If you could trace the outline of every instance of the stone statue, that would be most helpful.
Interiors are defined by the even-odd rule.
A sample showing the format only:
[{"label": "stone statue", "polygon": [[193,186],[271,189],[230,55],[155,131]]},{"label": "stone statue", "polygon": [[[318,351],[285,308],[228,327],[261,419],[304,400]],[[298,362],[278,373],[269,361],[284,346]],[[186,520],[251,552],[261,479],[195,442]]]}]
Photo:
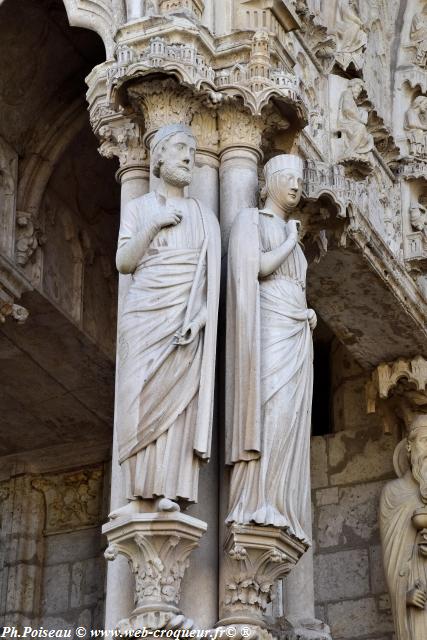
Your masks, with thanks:
[{"label": "stone statue", "polygon": [[159,14],[158,0],[126,0],[127,16],[128,21]]},{"label": "stone statue", "polygon": [[284,528],[303,543],[310,543],[302,522],[310,497],[309,457],[313,364],[312,333],[317,321],[315,312],[307,307],[305,290],[307,263],[298,240],[299,221],[290,218],[293,209],[298,205],[302,192],[303,164],[299,157],[292,155],[280,155],[269,161],[264,168],[267,194],[265,209],[244,209],[234,222],[230,237],[228,260],[227,321],[227,437],[228,463],[233,465],[231,481],[229,523],[254,523]]},{"label": "stone statue", "polygon": [[364,88],[363,80],[358,79],[353,79],[348,82],[348,87],[342,94],[340,100],[338,114],[337,127],[341,134],[343,146],[343,159],[359,158],[367,155],[374,148],[374,141],[372,136],[367,130],[367,126],[368,114],[366,110],[359,108],[356,101],[360,96]]},{"label": "stone statue", "polygon": [[420,95],[415,98],[412,104],[405,114],[404,127],[408,134],[411,154],[421,156],[427,156],[427,96]]},{"label": "stone statue", "polygon": [[427,210],[425,206],[420,202],[412,202],[410,209],[410,220],[411,226],[414,231],[418,231],[423,232],[427,235]]},{"label": "stone statue", "polygon": [[197,501],[199,468],[201,461],[209,459],[213,401],[220,258],[220,238],[218,220],[201,202],[184,196],[184,189],[191,181],[196,145],[191,129],[182,125],[168,125],[158,130],[151,144],[152,172],[160,179],[158,190],[131,201],[124,211],[120,229],[116,262],[120,273],[133,275],[119,324],[117,403],[116,423],[120,462],[124,474],[129,505],[110,515],[115,517],[123,512],[133,512],[153,508],[152,502],[144,504],[141,500],[157,498],[155,510],[179,510],[178,501],[193,502]]},{"label": "stone statue", "polygon": [[335,29],[337,40],[337,54],[342,58],[341,62],[345,68],[352,60],[354,56],[360,56],[366,47],[367,43],[367,34],[363,23],[358,14],[357,6],[353,0],[338,0],[337,11],[337,17]]},{"label": "stone statue", "polygon": [[425,66],[427,59],[427,5],[424,6],[421,12],[415,14],[412,20],[410,31],[410,41],[416,48],[416,52],[414,62],[421,66]]},{"label": "stone statue", "polygon": [[419,414],[412,418],[408,439],[399,444],[395,454],[395,468],[400,477],[388,483],[383,490],[380,507],[380,523],[385,573],[391,598],[397,640],[419,640],[427,638],[427,455],[427,414]]}]

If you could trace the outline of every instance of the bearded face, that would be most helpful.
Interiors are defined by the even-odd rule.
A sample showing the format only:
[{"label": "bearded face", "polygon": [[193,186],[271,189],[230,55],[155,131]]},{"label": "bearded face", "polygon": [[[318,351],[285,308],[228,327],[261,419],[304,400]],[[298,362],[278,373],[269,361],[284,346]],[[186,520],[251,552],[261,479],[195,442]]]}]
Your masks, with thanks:
[{"label": "bearded face", "polygon": [[412,474],[414,478],[420,486],[420,490],[423,501],[427,503],[427,418],[425,424],[425,425],[417,427],[411,435],[409,439],[410,455]]},{"label": "bearded face", "polygon": [[171,137],[165,145],[161,156],[160,177],[167,183],[177,187],[184,187],[190,184],[192,176],[192,170],[194,166],[195,150],[195,140],[182,132]]}]

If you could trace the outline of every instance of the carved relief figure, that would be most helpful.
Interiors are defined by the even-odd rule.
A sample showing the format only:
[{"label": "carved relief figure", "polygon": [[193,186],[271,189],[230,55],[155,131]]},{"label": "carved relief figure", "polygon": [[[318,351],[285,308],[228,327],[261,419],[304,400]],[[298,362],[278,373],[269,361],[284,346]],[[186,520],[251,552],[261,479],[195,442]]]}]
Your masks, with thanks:
[{"label": "carved relief figure", "polygon": [[[401,477],[388,483],[383,490],[380,508],[380,521],[385,573],[391,598],[397,640],[419,640],[427,637],[427,448],[427,415],[418,414],[412,420],[407,441],[400,444],[395,456],[397,473]],[[406,444],[407,452],[402,448]]]},{"label": "carved relief figure", "polygon": [[361,156],[365,156],[374,148],[374,141],[372,135],[367,131],[368,112],[358,106],[357,101],[361,94],[364,88],[363,80],[358,79],[351,79],[348,84],[348,88],[342,93],[339,105],[337,126],[341,134],[343,145],[343,159],[357,158]]},{"label": "carved relief figure", "polygon": [[159,14],[158,0],[126,0],[127,16],[128,21],[134,20],[142,17],[146,17]]},{"label": "carved relief figure", "polygon": [[415,98],[411,106],[407,111],[405,115],[404,128],[408,133],[408,135],[411,155],[427,156],[427,96],[420,95]]},{"label": "carved relief figure", "polygon": [[424,197],[419,201],[411,203],[410,212],[410,220],[411,226],[414,231],[419,231],[424,232],[427,236],[427,209],[425,203],[426,198]]},{"label": "carved relief figure", "polygon": [[119,354],[116,422],[120,461],[124,474],[129,505],[110,515],[114,517],[123,511],[139,511],[151,507],[143,500],[156,499],[156,510],[179,510],[178,501],[196,502],[200,461],[209,459],[213,398],[220,257],[219,226],[214,214],[198,201],[184,197],[184,188],[191,182],[196,143],[190,128],[182,125],[168,125],[160,129],[154,137],[151,147],[152,171],[160,180],[158,190],[130,202],[123,212],[116,261],[121,274],[133,274],[119,324]]},{"label": "carved relief figure", "polygon": [[317,321],[315,312],[307,307],[305,291],[307,262],[298,240],[298,220],[289,219],[293,209],[298,205],[302,190],[303,164],[299,157],[292,155],[279,155],[265,165],[267,198],[264,210],[248,209],[240,212],[230,234],[227,301],[227,388],[228,462],[233,465],[230,494],[230,511],[226,522],[253,523],[282,527],[306,543],[310,542],[302,521],[310,495],[309,454],[312,390],[312,331]]},{"label": "carved relief figure", "polygon": [[410,31],[410,41],[416,48],[416,52],[414,62],[421,66],[425,66],[427,61],[427,4],[423,6],[422,11],[415,14],[412,20]]},{"label": "carved relief figure", "polygon": [[361,56],[367,45],[367,34],[364,24],[358,14],[357,4],[352,0],[338,0],[337,11],[337,17],[335,29],[337,40],[337,57],[343,66],[347,67],[352,60],[359,62],[362,62],[356,59]]}]

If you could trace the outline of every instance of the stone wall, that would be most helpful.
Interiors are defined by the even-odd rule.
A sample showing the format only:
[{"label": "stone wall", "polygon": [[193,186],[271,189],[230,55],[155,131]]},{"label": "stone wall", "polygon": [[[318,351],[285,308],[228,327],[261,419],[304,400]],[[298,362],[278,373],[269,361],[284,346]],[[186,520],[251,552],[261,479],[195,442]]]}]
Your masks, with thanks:
[{"label": "stone wall", "polygon": [[335,347],[333,357],[333,408],[334,434],[312,437],[312,491],[314,515],[313,519],[315,590],[318,617],[330,624],[333,640],[392,640],[393,626],[389,599],[384,576],[378,524],[379,497],[386,480],[395,477],[392,461],[394,448],[398,441],[398,433],[385,434],[382,425],[376,416],[367,416],[364,389],[366,375],[351,358],[343,347]]}]

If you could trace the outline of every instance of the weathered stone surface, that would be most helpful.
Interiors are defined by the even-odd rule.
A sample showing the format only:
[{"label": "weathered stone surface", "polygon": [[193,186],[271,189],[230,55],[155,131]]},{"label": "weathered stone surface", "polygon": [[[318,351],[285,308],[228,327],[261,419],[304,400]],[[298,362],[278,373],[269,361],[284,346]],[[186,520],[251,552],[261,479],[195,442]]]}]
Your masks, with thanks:
[{"label": "weathered stone surface", "polygon": [[330,483],[334,485],[348,484],[390,477],[395,476],[392,462],[394,449],[397,443],[397,437],[392,435],[384,435],[381,426],[371,429],[339,432],[329,440]]},{"label": "weathered stone surface", "polygon": [[314,488],[323,487],[328,485],[328,475],[327,471],[328,467],[327,454],[328,439],[322,436],[316,436],[311,438],[311,483],[312,489]]},{"label": "weathered stone surface", "polygon": [[318,512],[317,540],[320,547],[331,547],[341,545],[356,545],[378,540],[378,516],[379,498],[383,483],[377,482],[353,487],[339,488],[339,502],[319,507]]},{"label": "weathered stone surface", "polygon": [[382,634],[393,631],[393,623],[389,612],[382,612],[379,610],[378,603],[374,598],[365,598],[363,599],[346,601],[328,605],[328,619],[334,640],[352,640],[356,638],[378,634]]},{"label": "weathered stone surface", "polygon": [[70,603],[72,607],[92,606],[96,604],[103,594],[103,586],[104,564],[101,557],[84,561],[73,564],[71,571],[71,598]]},{"label": "weathered stone surface", "polygon": [[61,563],[68,563],[73,562],[77,559],[82,561],[88,559],[99,556],[102,551],[102,539],[100,535],[100,528],[94,526],[93,528],[85,529],[78,531],[64,533],[48,536],[45,542],[45,564],[49,566]]},{"label": "weathered stone surface", "polygon": [[371,591],[375,594],[382,594],[387,591],[387,587],[385,579],[383,563],[382,550],[380,545],[376,545],[369,548],[369,556],[371,579]]},{"label": "weathered stone surface", "polygon": [[335,553],[330,553],[315,556],[315,570],[314,574],[315,578],[315,591],[317,599],[321,602],[326,602],[335,601],[347,598],[355,598],[363,596],[369,592],[369,576],[368,553],[365,549],[357,550],[342,551]]},{"label": "weathered stone surface", "polygon": [[42,607],[43,611],[46,615],[67,611],[69,606],[70,580],[70,567],[66,563],[45,568],[44,572],[43,585]]}]

